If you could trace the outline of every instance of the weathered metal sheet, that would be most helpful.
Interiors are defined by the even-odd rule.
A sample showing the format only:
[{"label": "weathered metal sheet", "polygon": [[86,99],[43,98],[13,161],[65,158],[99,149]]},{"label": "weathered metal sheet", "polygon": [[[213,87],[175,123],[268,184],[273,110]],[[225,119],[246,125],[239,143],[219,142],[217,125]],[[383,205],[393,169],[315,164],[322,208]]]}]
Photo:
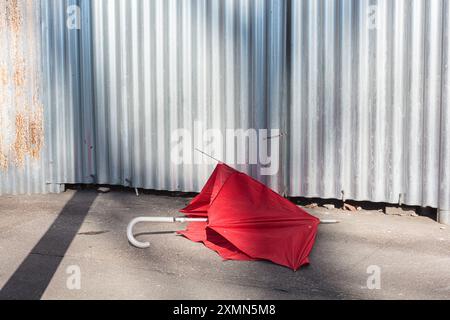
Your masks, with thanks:
[{"label": "weathered metal sheet", "polygon": [[41,43],[40,32],[40,8],[37,2],[30,0],[11,0],[9,1],[0,1],[0,194],[35,193],[40,193],[59,190],[59,186],[51,186],[46,184],[45,175],[48,156],[44,149],[46,138],[44,130],[44,109],[42,99],[41,56],[40,47]]}]

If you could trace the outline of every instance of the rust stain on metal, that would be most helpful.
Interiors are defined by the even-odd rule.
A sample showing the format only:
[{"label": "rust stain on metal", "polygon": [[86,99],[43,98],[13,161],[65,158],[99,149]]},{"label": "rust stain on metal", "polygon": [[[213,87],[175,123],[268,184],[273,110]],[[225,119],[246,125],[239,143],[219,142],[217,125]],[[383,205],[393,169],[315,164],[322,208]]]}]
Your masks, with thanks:
[{"label": "rust stain on metal", "polygon": [[12,147],[15,155],[15,163],[18,167],[23,166],[27,155],[34,159],[39,159],[41,150],[44,142],[43,117],[43,109],[37,109],[39,110],[21,113],[21,112],[17,113],[15,117],[15,139]]},{"label": "rust stain on metal", "polygon": [[25,85],[26,79],[26,71],[25,62],[24,58],[20,57],[18,57],[14,62],[14,67],[13,82],[16,87],[22,87]]},{"label": "rust stain on metal", "polygon": [[44,142],[43,116],[43,108],[39,108],[31,114],[29,122],[29,128],[30,130],[29,135],[28,152],[32,158],[37,159],[39,158],[41,149],[42,149]]},{"label": "rust stain on metal", "polygon": [[22,17],[19,0],[6,0],[6,25],[14,34],[18,34],[20,31],[22,24]]},{"label": "rust stain on metal", "polygon": [[15,140],[13,148],[15,152],[16,161],[16,165],[21,166],[24,164],[25,156],[27,152],[27,125],[26,116],[21,113],[17,113],[15,119]]},{"label": "rust stain on metal", "polygon": [[1,135],[0,136],[0,170],[6,170],[8,167],[8,159],[7,155],[3,152],[3,143]]},{"label": "rust stain on metal", "polygon": [[[3,61],[0,65],[0,84],[5,87],[8,85],[9,80],[8,73],[8,69],[5,63]],[[3,92],[2,93],[3,95]]]},{"label": "rust stain on metal", "polygon": [[39,28],[35,25],[39,23],[37,16],[39,9],[39,1],[23,0],[0,0],[0,45],[1,49],[0,54],[0,170],[6,170],[11,165],[18,167],[24,166],[26,159],[36,160],[40,158],[42,148],[44,144],[43,107],[40,97],[40,80],[38,36]]}]

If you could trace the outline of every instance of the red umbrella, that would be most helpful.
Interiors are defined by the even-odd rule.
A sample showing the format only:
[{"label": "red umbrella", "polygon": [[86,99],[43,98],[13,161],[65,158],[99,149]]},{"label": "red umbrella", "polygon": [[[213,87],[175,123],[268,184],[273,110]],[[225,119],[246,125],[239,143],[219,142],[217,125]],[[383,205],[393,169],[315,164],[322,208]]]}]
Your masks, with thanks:
[{"label": "red umbrella", "polygon": [[201,192],[182,212],[189,218],[207,218],[209,222],[193,222],[188,225],[187,230],[179,233],[193,241],[202,242],[209,248],[216,251],[223,259],[239,260],[267,260],[296,270],[301,266],[309,263],[308,257],[313,246],[320,220],[316,218],[254,179],[224,164],[219,164]]},{"label": "red umbrella", "polygon": [[227,260],[267,260],[297,270],[302,266],[309,263],[308,257],[312,249],[317,232],[319,223],[337,223],[333,220],[321,221],[300,208],[256,180],[224,164],[219,164],[200,193],[185,209],[181,210],[186,216],[182,218],[172,217],[142,217],[134,219],[128,226],[127,235],[130,243],[140,248],[147,248],[151,244],[137,241],[134,237],[132,231],[135,224],[141,222],[190,222],[186,230],[179,233],[191,240],[197,242],[201,242]]}]

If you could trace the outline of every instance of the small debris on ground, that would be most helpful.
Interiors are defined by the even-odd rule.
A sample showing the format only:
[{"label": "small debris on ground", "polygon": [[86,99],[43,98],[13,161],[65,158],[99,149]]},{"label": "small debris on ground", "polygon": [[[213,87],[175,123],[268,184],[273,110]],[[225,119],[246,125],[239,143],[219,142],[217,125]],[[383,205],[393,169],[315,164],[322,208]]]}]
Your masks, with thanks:
[{"label": "small debris on ground", "polygon": [[318,206],[318,204],[316,203],[312,203],[307,205],[306,204],[305,208],[314,209],[312,208],[317,208]]},{"label": "small debris on ground", "polygon": [[386,207],[386,209],[385,211],[386,215],[403,216],[418,217],[418,216],[414,210],[397,207]]},{"label": "small debris on ground", "polygon": [[446,227],[445,226],[441,226],[440,229],[442,230],[446,230]]},{"label": "small debris on ground", "polygon": [[362,211],[363,210],[362,207],[357,207],[357,211]]},{"label": "small debris on ground", "polygon": [[110,188],[106,187],[99,187],[97,190],[97,192],[102,193],[108,193],[112,190]]},{"label": "small debris on ground", "polygon": [[335,205],[331,204],[326,204],[322,206],[328,210],[333,210],[335,209]]},{"label": "small debris on ground", "polygon": [[101,235],[107,233],[109,233],[109,230],[104,230],[106,231],[97,231],[83,232],[77,234],[79,235],[90,236]]},{"label": "small debris on ground", "polygon": [[344,207],[343,209],[347,211],[349,211],[356,212],[357,210],[357,208],[356,207],[346,203],[345,202]]}]

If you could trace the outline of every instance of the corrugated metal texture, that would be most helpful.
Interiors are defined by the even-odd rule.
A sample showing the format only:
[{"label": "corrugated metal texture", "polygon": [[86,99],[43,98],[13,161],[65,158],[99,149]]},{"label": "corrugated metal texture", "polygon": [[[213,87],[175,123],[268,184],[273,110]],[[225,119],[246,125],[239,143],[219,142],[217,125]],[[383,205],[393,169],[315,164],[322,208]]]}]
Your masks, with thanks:
[{"label": "corrugated metal texture", "polygon": [[[365,200],[396,203],[400,200],[406,204],[436,207],[440,204],[448,207],[449,192],[448,89],[448,2],[439,0],[377,0],[347,0],[333,1],[292,1],[291,82],[289,166],[290,170],[289,195],[328,198],[341,198],[343,190],[346,199]],[[442,102],[442,88],[445,88]]]},{"label": "corrugated metal texture", "polygon": [[[48,88],[48,106],[52,110],[51,131],[53,138],[51,172],[52,182],[113,184],[154,189],[190,191],[199,191],[213,168],[213,163],[199,153],[192,152],[192,158],[203,158],[203,164],[175,165],[171,160],[173,132],[182,128],[194,132],[196,128],[195,123],[201,122],[206,129],[224,129],[280,128],[285,97],[284,93],[285,37],[286,10],[284,1],[254,0],[227,1],[215,0],[162,0],[70,1],[43,1],[45,32],[44,54],[47,64],[46,77]],[[82,13],[81,30],[70,30],[65,27],[65,9],[72,4],[80,5]],[[199,141],[198,135],[192,137],[191,145],[210,153],[208,141]],[[239,168],[263,180],[256,165],[244,165]],[[265,181],[279,190],[282,184],[280,175]],[[235,145],[225,140],[223,151]]]},{"label": "corrugated metal texture", "polygon": [[[260,176],[260,165],[243,165],[238,167],[265,182],[277,191],[293,196],[341,198],[343,192],[347,199],[393,202],[401,201],[406,204],[450,208],[450,120],[448,63],[449,59],[449,3],[444,0],[302,0],[285,1],[253,0],[41,0],[42,29],[43,101],[45,108],[45,151],[41,160],[46,166],[24,175],[36,174],[55,188],[62,183],[103,183],[164,190],[199,191],[214,166],[201,154],[192,151],[191,159],[200,158],[202,164],[173,164],[171,154],[178,141],[172,136],[175,130],[186,129],[195,135],[187,139],[192,146],[210,153],[209,141],[200,141],[195,133],[197,121],[207,129],[278,129],[289,134],[282,137],[279,152],[280,172],[272,177]],[[81,7],[81,30],[66,27],[67,10],[72,4]],[[234,150],[234,143],[225,140],[222,156]],[[246,152],[246,146],[239,146],[240,152]],[[9,188],[11,182],[1,183]]]},{"label": "corrugated metal texture", "polygon": [[43,108],[41,84],[42,77],[40,43],[40,10],[38,1],[26,0],[12,0],[10,1],[0,1],[0,140],[0,194],[14,194],[56,192],[60,190],[59,186],[46,184],[46,165],[48,161],[47,143],[48,139],[45,129],[46,110]]},{"label": "corrugated metal texture", "polygon": [[71,6],[80,5],[80,1],[53,1],[41,0],[42,26],[42,44],[44,75],[45,105],[48,111],[49,124],[48,129],[50,158],[48,164],[47,182],[51,184],[82,183],[89,183],[93,181],[90,175],[94,173],[93,140],[95,136],[93,124],[94,108],[93,99],[94,95],[92,77],[92,58],[89,2],[85,1],[85,5],[81,7],[81,29],[75,29],[69,28],[68,23],[69,14],[74,14],[70,10]]}]

